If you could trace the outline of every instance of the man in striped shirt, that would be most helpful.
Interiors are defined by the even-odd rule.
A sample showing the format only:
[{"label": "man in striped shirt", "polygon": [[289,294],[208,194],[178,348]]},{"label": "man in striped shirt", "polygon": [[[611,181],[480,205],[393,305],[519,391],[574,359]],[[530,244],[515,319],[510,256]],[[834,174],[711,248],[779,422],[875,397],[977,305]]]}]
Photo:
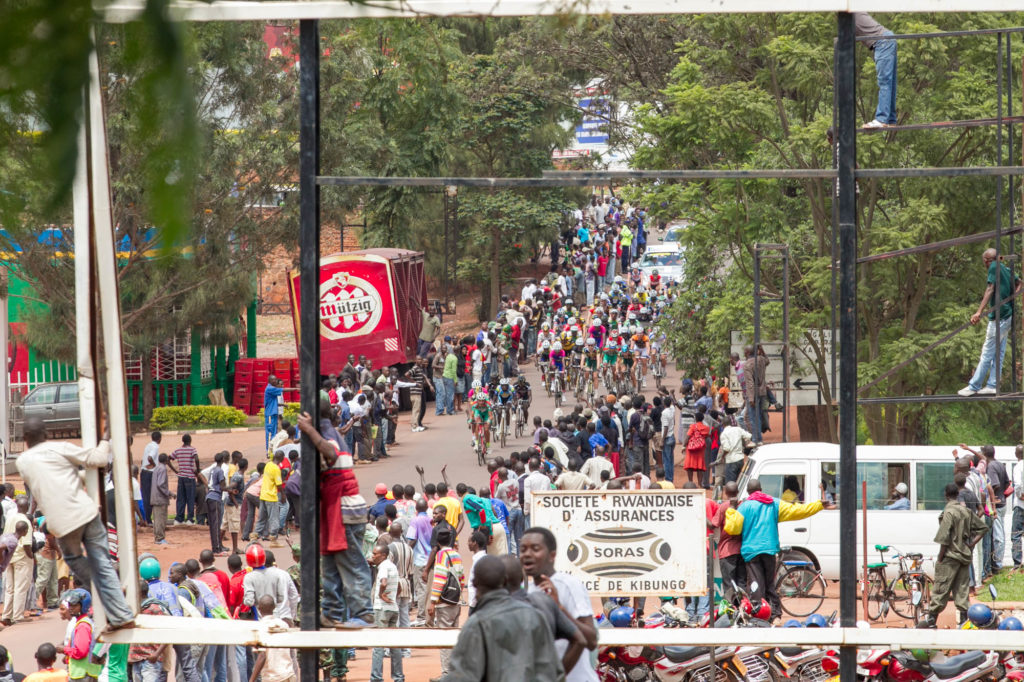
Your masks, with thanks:
[{"label": "man in striped shirt", "polygon": [[191,524],[195,522],[196,475],[199,469],[198,462],[198,454],[191,444],[192,439],[190,434],[183,434],[182,439],[182,446],[172,452],[170,459],[174,464],[167,465],[178,475],[176,515],[175,524],[187,523]]},{"label": "man in striped shirt", "polygon": [[429,385],[433,391],[433,386],[427,377],[423,368],[426,362],[424,358],[417,358],[414,365],[405,375],[406,382],[398,382],[398,388],[409,386],[412,405],[411,415],[412,419],[412,431],[417,432],[425,430],[421,422],[424,410],[423,396],[424,386]]}]

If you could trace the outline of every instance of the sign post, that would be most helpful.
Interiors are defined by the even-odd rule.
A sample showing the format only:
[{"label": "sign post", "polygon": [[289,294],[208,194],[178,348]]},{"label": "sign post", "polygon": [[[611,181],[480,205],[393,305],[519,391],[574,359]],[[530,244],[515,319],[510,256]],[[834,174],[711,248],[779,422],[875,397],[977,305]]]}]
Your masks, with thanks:
[{"label": "sign post", "polygon": [[592,596],[633,596],[647,594],[676,597],[704,595],[708,591],[706,555],[706,518],[703,490],[602,490],[598,491],[546,491],[533,493],[531,523],[550,529],[556,538],[559,550],[554,568],[579,578]]}]

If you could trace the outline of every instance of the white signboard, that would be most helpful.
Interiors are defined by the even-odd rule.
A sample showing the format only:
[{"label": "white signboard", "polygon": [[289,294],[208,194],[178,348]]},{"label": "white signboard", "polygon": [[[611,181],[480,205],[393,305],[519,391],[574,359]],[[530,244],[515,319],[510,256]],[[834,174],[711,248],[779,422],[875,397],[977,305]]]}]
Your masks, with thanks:
[{"label": "white signboard", "polygon": [[[814,405],[823,404],[828,401],[824,395],[819,396],[820,383],[812,364],[815,354],[813,346],[805,340],[800,347],[791,347],[789,373],[789,403],[793,405]],[[782,342],[777,340],[762,339],[762,345],[769,360],[769,364],[766,371],[766,381],[780,402],[784,400],[783,391],[783,381]],[[831,349],[832,335],[830,329],[815,329],[809,330],[815,337],[817,346],[821,348],[825,362],[826,372],[831,368]],[[730,335],[731,353],[736,353],[743,359],[743,348],[752,344],[741,331],[733,330]],[[742,391],[738,384],[734,368],[730,370],[730,390],[735,392],[735,396],[741,396]]]},{"label": "white signboard", "polygon": [[638,595],[691,596],[704,594],[706,590],[706,521],[704,492],[697,490],[667,490],[605,491],[534,491],[531,524],[551,529],[557,539],[558,549],[555,567],[580,579],[592,596],[634,596]]}]

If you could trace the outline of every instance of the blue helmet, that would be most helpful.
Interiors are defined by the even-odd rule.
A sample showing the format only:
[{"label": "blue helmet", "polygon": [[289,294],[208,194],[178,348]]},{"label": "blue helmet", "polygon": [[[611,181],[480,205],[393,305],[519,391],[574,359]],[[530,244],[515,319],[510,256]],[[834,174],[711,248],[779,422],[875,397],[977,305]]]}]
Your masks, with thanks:
[{"label": "blue helmet", "polygon": [[803,624],[799,620],[794,618],[795,619],[790,619],[786,621],[783,627],[803,627]]},{"label": "blue helmet", "polygon": [[999,630],[1012,630],[1019,631],[1024,630],[1024,625],[1017,617],[1011,616],[1001,621],[998,627]]},{"label": "blue helmet", "polygon": [[634,610],[632,607],[624,606],[619,606],[611,611],[609,615],[609,620],[614,627],[629,627],[632,625],[634,614]]},{"label": "blue helmet", "polygon": [[994,614],[991,608],[985,604],[981,603],[975,603],[970,606],[967,614],[968,618],[976,627],[983,628],[987,627],[992,624],[994,618]]},{"label": "blue helmet", "polygon": [[827,627],[827,622],[825,618],[820,614],[814,613],[807,617],[804,623],[804,627]]}]

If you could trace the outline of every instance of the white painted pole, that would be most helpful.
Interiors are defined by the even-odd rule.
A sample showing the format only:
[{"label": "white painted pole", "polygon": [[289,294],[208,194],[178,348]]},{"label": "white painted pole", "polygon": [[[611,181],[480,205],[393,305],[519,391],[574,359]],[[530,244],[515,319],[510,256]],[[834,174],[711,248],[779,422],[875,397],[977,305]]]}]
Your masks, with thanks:
[{"label": "white painted pole", "polygon": [[[87,132],[84,126],[78,132],[78,151],[73,189],[74,242],[75,256],[76,364],[78,375],[80,426],[83,447],[95,447],[98,441],[96,416],[95,371],[92,355],[91,267],[92,259],[91,253],[90,222],[91,205],[89,189]],[[98,503],[103,489],[98,471],[87,469],[85,473],[86,490],[91,498]],[[102,630],[107,623],[101,600],[95,599],[94,604],[94,617],[98,628]],[[99,594],[93,585],[92,594]]]},{"label": "white painted pole", "polygon": [[137,558],[130,459],[128,443],[129,435],[117,273],[111,205],[107,143],[97,54],[94,49],[89,58],[90,80],[88,98],[91,183],[97,283],[106,373],[107,421],[110,433],[118,540],[120,579],[129,605],[136,614],[139,606]]}]

